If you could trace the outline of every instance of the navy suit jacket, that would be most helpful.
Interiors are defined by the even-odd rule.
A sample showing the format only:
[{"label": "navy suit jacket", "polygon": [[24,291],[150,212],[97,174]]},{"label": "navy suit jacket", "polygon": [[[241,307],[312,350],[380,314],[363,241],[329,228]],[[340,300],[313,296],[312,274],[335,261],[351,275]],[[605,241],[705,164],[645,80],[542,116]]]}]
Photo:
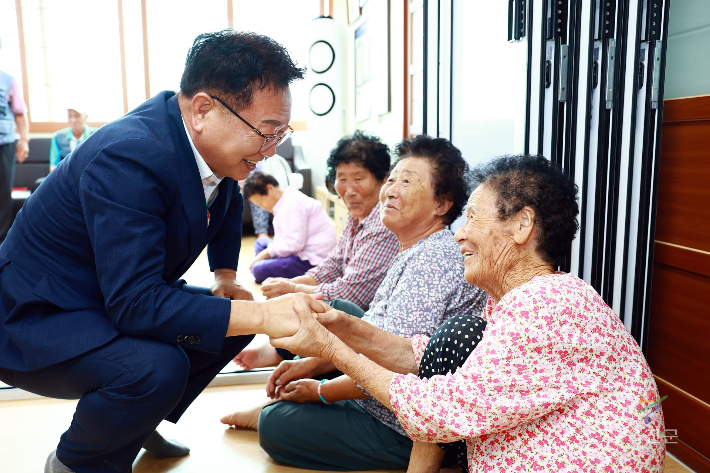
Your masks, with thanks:
[{"label": "navy suit jacket", "polygon": [[[218,195],[210,208],[211,219],[208,227],[205,195],[194,155],[187,137],[174,92],[162,92],[125,116],[100,128],[59,164],[24,205],[0,250],[0,367],[20,371],[35,370],[67,360],[102,345],[121,333],[217,353],[223,345],[230,313],[230,300],[186,293],[175,287],[182,274],[188,269],[208,243],[210,269],[236,269],[240,247],[243,200],[237,183],[228,177],[220,182]],[[200,344],[177,341],[189,335]]]}]

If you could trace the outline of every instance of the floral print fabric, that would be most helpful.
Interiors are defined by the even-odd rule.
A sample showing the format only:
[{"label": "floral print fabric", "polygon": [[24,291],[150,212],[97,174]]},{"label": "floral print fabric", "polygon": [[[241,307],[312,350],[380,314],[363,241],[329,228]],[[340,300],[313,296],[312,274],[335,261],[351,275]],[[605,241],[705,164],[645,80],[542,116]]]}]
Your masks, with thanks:
[{"label": "floral print fabric", "polygon": [[[511,472],[544,471],[567,472],[663,472],[665,458],[664,425],[661,409],[652,413],[648,424],[644,421],[647,411],[639,412],[649,400],[658,399],[657,387],[641,350],[619,319],[588,283],[568,274],[557,273],[538,277],[508,292],[496,305],[491,299],[481,316],[489,322],[478,347],[455,373],[422,379],[412,374],[394,376],[389,392],[393,410],[404,429],[413,440],[431,442],[451,442],[466,438],[470,472]],[[427,341],[427,337],[417,336],[412,341],[416,362],[420,363]]]}]

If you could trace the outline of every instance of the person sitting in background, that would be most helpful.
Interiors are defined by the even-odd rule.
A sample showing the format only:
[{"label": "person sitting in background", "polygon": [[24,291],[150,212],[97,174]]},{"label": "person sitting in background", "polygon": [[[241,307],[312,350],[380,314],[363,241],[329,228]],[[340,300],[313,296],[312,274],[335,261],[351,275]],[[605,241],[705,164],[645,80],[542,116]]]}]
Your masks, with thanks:
[{"label": "person sitting in background", "polygon": [[[471,321],[472,337],[482,335],[485,323],[476,317],[483,308],[487,294],[464,280],[463,258],[450,230],[446,228],[460,215],[470,191],[466,178],[467,165],[458,149],[445,139],[420,136],[401,142],[397,149],[399,157],[380,193],[380,215],[383,223],[397,236],[401,250],[377,292],[370,308],[366,313],[353,304],[337,300],[331,303],[334,308],[362,318],[364,323],[402,337],[429,336],[447,319],[464,315]],[[393,414],[346,376],[320,382],[310,378],[334,371],[334,365],[320,357],[285,361],[274,371],[267,385],[267,395],[281,400],[265,407],[232,414],[221,419],[226,424],[258,428],[260,444],[274,460],[305,468],[344,470],[364,470],[404,467],[408,464],[412,443]]]},{"label": "person sitting in background", "polygon": [[[396,415],[407,434],[415,443],[408,472],[438,471],[443,453],[437,443],[459,451],[462,472],[534,471],[595,473],[600,472],[663,472],[665,454],[663,413],[648,411],[646,403],[660,400],[656,382],[640,347],[618,317],[591,285],[571,274],[556,272],[554,267],[567,255],[578,228],[577,187],[559,167],[541,156],[502,157],[474,172],[478,186],[468,201],[465,224],[455,235],[464,259],[465,280],[486,290],[491,296],[482,314],[489,325],[474,352],[467,330],[439,331],[430,339],[425,336],[401,338],[320,304],[318,315],[298,302],[302,326],[294,337],[272,340],[273,344],[305,356],[322,357],[352,378]],[[304,423],[295,442],[307,440],[309,424]],[[319,426],[338,436],[338,427],[319,420]]]},{"label": "person sitting in background", "polygon": [[[339,299],[349,301],[366,311],[399,251],[399,243],[396,236],[381,223],[380,216],[379,192],[390,171],[390,154],[388,146],[377,137],[357,131],[352,135],[341,138],[327,160],[328,179],[334,182],[335,189],[347,207],[349,217],[336,246],[322,263],[307,271],[305,275],[292,278],[268,278],[262,284],[262,293],[268,299],[291,293],[322,293],[326,302]],[[284,350],[277,351],[267,342],[257,347],[244,349],[233,361],[245,369],[274,366],[284,359],[292,359],[292,355]]]},{"label": "person sitting in background", "polygon": [[83,107],[78,107],[74,104],[67,109],[68,122],[69,126],[54,133],[51,141],[50,154],[50,172],[55,169],[58,164],[82,142],[88,138],[96,129],[89,126],[86,123],[88,116]]},{"label": "person sitting in background", "polygon": [[[260,171],[275,177],[281,188],[293,187],[300,190],[303,186],[303,177],[301,174],[292,172],[287,160],[276,154],[257,163],[256,168],[254,172]],[[245,212],[248,207],[251,213],[254,232],[257,238],[269,237],[269,212],[257,205],[245,200]],[[239,184],[243,192],[243,186],[245,181],[240,181]]]},{"label": "person sitting in background", "polygon": [[293,277],[302,275],[309,269],[322,262],[336,244],[336,240],[333,227],[321,204],[292,187],[282,189],[274,176],[259,172],[255,172],[248,177],[244,185],[244,198],[273,214],[274,239],[259,237],[255,244],[256,257],[250,268],[258,284],[268,277]]}]

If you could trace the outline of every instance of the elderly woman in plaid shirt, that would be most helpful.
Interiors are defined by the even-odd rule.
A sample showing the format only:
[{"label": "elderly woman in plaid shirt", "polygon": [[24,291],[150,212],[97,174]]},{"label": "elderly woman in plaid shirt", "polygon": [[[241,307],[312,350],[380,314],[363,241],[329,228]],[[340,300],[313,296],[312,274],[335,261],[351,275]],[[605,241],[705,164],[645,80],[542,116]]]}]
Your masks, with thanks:
[{"label": "elderly woman in plaid shirt", "polygon": [[[462,318],[482,332],[486,322],[475,317],[481,311],[487,295],[476,286],[468,284],[463,277],[463,258],[448,226],[460,215],[470,190],[466,180],[467,166],[458,149],[445,139],[420,136],[401,142],[397,149],[399,157],[380,193],[380,219],[397,237],[400,250],[366,313],[348,302],[334,301],[332,307],[357,316],[373,327],[400,336],[431,335],[438,326],[452,318]],[[280,401],[254,411],[236,413],[222,419],[222,423],[252,427],[258,427],[261,445],[274,459],[305,468],[362,470],[403,467],[408,464],[412,443],[393,413],[364,391],[350,377],[333,375],[334,364],[318,357],[282,362],[267,383],[267,395]]]}]

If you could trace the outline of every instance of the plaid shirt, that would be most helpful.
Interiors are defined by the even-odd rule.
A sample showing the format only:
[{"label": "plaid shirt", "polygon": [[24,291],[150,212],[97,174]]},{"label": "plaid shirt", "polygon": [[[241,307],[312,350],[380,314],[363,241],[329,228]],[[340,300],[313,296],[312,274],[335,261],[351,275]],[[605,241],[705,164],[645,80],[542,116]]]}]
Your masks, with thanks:
[{"label": "plaid shirt", "polygon": [[318,285],[314,291],[323,293],[326,301],[337,299],[347,300],[367,310],[377,290],[399,251],[399,243],[395,235],[386,228],[380,220],[380,204],[378,203],[360,225],[356,226],[354,217],[350,217],[336,246],[322,263],[306,273],[315,279]]}]

